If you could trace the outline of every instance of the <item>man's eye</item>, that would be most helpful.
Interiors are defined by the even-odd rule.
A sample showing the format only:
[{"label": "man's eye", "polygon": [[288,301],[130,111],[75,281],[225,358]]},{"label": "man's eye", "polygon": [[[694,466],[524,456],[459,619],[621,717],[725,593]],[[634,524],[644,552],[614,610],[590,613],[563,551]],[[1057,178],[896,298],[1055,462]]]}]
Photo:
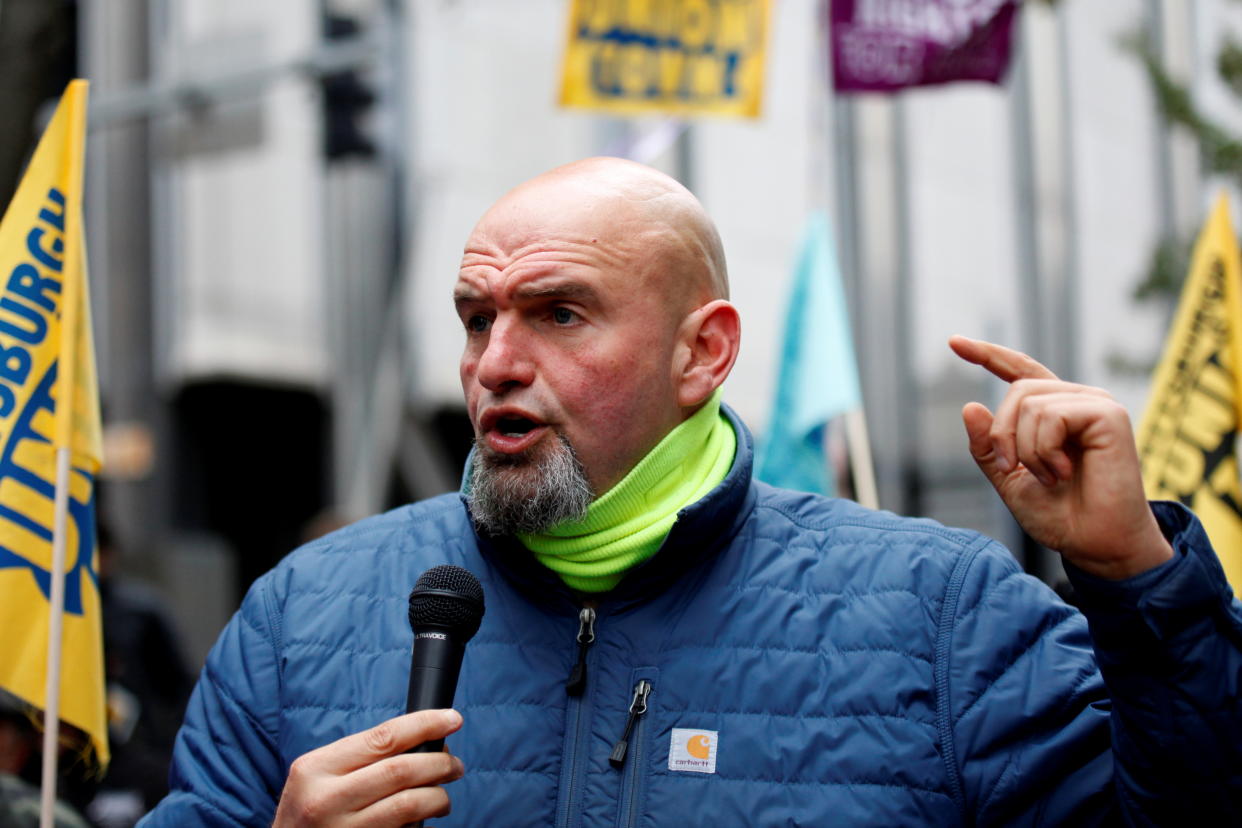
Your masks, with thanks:
[{"label": "man's eye", "polygon": [[466,327],[469,333],[482,333],[486,331],[490,325],[490,320],[484,316],[478,315],[473,315],[468,318],[466,322]]},{"label": "man's eye", "polygon": [[552,318],[557,324],[564,325],[569,324],[576,320],[577,316],[573,311],[563,307],[555,307],[552,312]]}]

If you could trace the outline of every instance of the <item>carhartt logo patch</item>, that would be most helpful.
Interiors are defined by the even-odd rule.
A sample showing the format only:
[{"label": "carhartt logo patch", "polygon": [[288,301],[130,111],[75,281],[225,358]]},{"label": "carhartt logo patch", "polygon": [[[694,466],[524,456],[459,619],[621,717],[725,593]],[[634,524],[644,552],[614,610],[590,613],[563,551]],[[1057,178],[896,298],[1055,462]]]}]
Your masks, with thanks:
[{"label": "carhartt logo patch", "polygon": [[681,771],[705,773],[715,773],[717,751],[718,735],[716,731],[696,729],[673,728],[671,738],[668,768],[672,771]]}]

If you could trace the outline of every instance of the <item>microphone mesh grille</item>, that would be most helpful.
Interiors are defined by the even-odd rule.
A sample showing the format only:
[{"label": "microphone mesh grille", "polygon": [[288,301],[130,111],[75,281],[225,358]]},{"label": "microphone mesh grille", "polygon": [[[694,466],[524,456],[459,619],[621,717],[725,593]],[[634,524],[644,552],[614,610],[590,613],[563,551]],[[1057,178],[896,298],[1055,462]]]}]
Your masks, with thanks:
[{"label": "microphone mesh grille", "polygon": [[412,628],[434,627],[448,630],[463,642],[468,641],[478,630],[485,610],[483,590],[477,578],[467,570],[454,565],[440,565],[426,571],[417,581],[409,597],[409,620]]}]

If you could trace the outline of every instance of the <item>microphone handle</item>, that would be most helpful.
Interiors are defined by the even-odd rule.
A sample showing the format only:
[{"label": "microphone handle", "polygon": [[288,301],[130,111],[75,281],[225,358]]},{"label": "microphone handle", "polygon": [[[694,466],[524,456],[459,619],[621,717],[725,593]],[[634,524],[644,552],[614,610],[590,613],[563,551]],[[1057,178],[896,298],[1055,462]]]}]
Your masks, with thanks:
[{"label": "microphone handle", "polygon": [[[464,644],[456,641],[448,634],[433,630],[419,630],[415,634],[407,697],[406,712],[452,707],[464,651]],[[422,743],[406,752],[412,753],[440,752],[444,749],[444,739],[435,739]]]}]

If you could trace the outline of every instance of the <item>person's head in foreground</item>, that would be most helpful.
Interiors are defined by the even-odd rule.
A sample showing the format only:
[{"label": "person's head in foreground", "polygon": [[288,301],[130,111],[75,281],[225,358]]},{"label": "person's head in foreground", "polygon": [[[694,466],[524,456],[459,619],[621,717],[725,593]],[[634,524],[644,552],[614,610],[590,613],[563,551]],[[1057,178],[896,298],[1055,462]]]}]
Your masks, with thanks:
[{"label": "person's head in foreground", "polygon": [[581,518],[592,499],[608,491],[667,434],[706,403],[728,374],[739,350],[740,324],[736,309],[729,303],[726,267],[718,233],[700,204],[679,182],[649,167],[616,158],[592,158],[559,167],[517,187],[494,205],[477,224],[466,246],[453,296],[467,339],[459,370],[467,406],[477,437],[471,480],[471,511],[480,528],[492,534],[542,531],[564,521]]}]

